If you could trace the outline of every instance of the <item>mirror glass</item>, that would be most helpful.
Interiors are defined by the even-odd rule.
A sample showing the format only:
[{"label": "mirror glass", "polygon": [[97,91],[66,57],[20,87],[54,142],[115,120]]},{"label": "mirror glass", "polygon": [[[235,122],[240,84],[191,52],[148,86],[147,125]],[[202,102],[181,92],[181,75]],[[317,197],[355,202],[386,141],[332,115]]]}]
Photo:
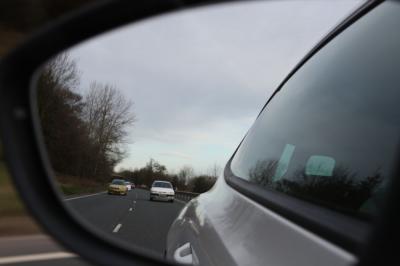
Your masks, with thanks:
[{"label": "mirror glass", "polygon": [[166,249],[169,228],[187,202],[208,191],[221,176],[225,165],[269,97],[277,86],[301,58],[334,26],[357,5],[343,1],[255,1],[221,4],[180,11],[149,19],[111,31],[74,46],[51,59],[39,70],[34,83],[41,132],[53,172],[53,182],[68,210],[90,230],[115,243],[162,258]]}]

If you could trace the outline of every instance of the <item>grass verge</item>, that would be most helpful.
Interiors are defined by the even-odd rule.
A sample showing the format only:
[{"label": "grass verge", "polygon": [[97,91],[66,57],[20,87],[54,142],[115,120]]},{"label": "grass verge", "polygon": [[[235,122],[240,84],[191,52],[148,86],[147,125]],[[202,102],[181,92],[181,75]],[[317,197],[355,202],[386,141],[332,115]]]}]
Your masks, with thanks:
[{"label": "grass verge", "polygon": [[88,179],[83,177],[79,177],[57,174],[57,181],[59,185],[61,192],[66,196],[75,195],[79,195],[95,193],[107,190],[107,183],[101,182],[96,180]]},{"label": "grass verge", "polygon": [[36,223],[27,213],[23,204],[15,190],[12,183],[6,167],[3,161],[0,161],[0,236],[12,236],[19,235],[36,234],[41,232],[40,228]]},{"label": "grass verge", "polygon": [[14,188],[12,183],[5,165],[3,162],[0,162],[0,217],[11,216],[15,216],[26,215],[25,209],[17,193]]}]

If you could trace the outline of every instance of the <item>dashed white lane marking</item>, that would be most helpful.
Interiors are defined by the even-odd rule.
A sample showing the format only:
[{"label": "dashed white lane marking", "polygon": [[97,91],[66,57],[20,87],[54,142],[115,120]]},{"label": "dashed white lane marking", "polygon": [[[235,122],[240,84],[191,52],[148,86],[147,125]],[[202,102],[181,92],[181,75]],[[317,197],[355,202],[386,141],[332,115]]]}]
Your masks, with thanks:
[{"label": "dashed white lane marking", "polygon": [[68,201],[78,199],[89,197],[102,194],[106,193],[106,191],[104,191],[102,192],[93,194],[81,196],[70,198],[65,199],[65,201]]},{"label": "dashed white lane marking", "polygon": [[19,263],[25,262],[40,261],[48,260],[59,259],[69,258],[76,257],[76,255],[68,252],[53,252],[49,253],[44,253],[27,255],[9,256],[0,258],[0,265],[6,264]]},{"label": "dashed white lane marking", "polygon": [[130,208],[129,211],[132,211],[133,209],[134,208]]},{"label": "dashed white lane marking", "polygon": [[114,228],[113,233],[117,233],[122,226],[122,224],[119,224]]}]

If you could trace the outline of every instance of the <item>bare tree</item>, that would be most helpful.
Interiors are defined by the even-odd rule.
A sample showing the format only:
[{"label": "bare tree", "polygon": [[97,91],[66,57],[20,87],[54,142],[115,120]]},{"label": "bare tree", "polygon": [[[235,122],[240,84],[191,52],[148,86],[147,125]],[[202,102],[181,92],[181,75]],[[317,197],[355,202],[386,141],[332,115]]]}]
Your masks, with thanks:
[{"label": "bare tree", "polygon": [[178,179],[182,182],[187,185],[192,177],[194,177],[194,171],[193,167],[189,166],[190,165],[185,165],[179,170],[178,175]]},{"label": "bare tree", "polygon": [[124,157],[125,152],[121,144],[125,143],[128,132],[128,128],[133,125],[136,120],[134,113],[132,112],[133,102],[127,99],[113,86],[95,82],[90,83],[90,89],[84,99],[85,103],[83,113],[83,118],[87,124],[89,135],[96,145],[98,150],[98,154],[104,154],[114,165]]},{"label": "bare tree", "polygon": [[42,131],[47,149],[53,167],[56,171],[74,175],[78,174],[80,166],[79,157],[82,152],[87,148],[87,138],[85,138],[85,124],[80,118],[83,105],[81,95],[75,92],[79,84],[79,73],[77,69],[75,61],[71,59],[65,53],[56,57],[45,65],[41,70],[37,84],[37,102]]},{"label": "bare tree", "polygon": [[43,135],[49,156],[56,172],[69,175],[104,180],[111,174],[115,165],[125,156],[124,143],[128,134],[127,129],[135,122],[135,116],[132,111],[133,103],[125,99],[121,93],[114,87],[107,84],[91,83],[89,91],[86,95],[81,95],[78,90],[80,78],[79,72],[75,61],[69,58],[68,54],[61,54],[45,65],[40,74],[37,85],[38,87],[37,100]]},{"label": "bare tree", "polygon": [[41,119],[47,121],[54,111],[55,99],[61,102],[65,105],[73,106],[78,105],[81,99],[79,95],[74,92],[79,85],[80,75],[74,60],[70,59],[68,53],[64,53],[59,55],[47,63],[41,70],[37,85],[38,87],[38,91],[37,98],[39,110],[39,115]]},{"label": "bare tree", "polygon": [[52,82],[65,89],[73,91],[79,86],[80,80],[80,74],[77,68],[75,61],[71,59],[68,53],[62,53],[46,64],[44,68],[44,72],[47,72]]}]

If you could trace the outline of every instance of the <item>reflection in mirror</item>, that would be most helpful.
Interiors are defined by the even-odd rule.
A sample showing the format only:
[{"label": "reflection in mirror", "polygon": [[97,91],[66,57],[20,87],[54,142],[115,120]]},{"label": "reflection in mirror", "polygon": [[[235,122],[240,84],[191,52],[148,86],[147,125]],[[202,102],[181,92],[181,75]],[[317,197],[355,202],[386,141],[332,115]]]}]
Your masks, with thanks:
[{"label": "reflection in mirror", "polygon": [[54,181],[66,206],[89,229],[114,242],[133,248],[139,248],[161,258],[166,250],[167,236],[170,226],[188,201],[209,190],[221,174],[226,162],[277,85],[305,53],[333,26],[356,5],[344,2],[334,3],[302,1],[264,2],[251,2],[217,5],[189,10],[152,19],[122,28],[92,39],[57,55],[40,70],[36,83],[36,97],[42,133],[54,174]]}]

